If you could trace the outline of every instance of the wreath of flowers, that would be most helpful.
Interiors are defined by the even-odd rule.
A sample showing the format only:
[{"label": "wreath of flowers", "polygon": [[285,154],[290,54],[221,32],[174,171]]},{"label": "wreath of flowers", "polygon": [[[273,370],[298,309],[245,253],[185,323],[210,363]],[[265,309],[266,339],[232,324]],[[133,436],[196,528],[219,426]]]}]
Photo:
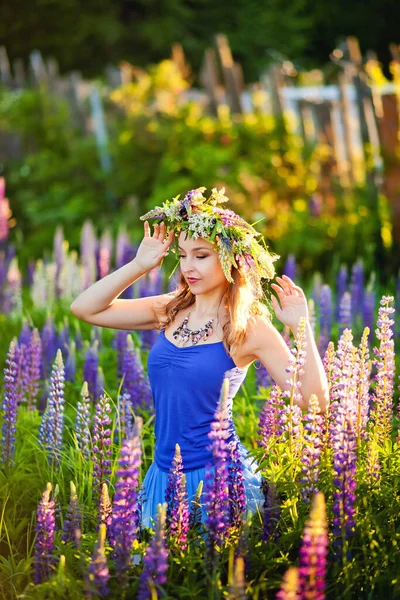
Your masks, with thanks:
[{"label": "wreath of flowers", "polygon": [[[187,192],[183,200],[179,200],[180,194],[171,200],[166,200],[161,207],[156,207],[139,218],[144,221],[152,218],[156,223],[165,222],[167,237],[172,227],[178,237],[181,231],[187,231],[188,235],[194,239],[201,237],[210,242],[215,242],[216,248],[223,271],[228,282],[234,283],[231,273],[232,266],[238,268],[244,276],[251,281],[256,288],[260,290],[260,279],[264,278],[270,280],[275,276],[274,262],[281,257],[269,252],[261,233],[257,232],[253,227],[233,211],[218,206],[230,200],[225,194],[225,187],[219,190],[213,188],[209,197],[204,197],[205,186]],[[256,238],[261,235],[261,243]]]}]

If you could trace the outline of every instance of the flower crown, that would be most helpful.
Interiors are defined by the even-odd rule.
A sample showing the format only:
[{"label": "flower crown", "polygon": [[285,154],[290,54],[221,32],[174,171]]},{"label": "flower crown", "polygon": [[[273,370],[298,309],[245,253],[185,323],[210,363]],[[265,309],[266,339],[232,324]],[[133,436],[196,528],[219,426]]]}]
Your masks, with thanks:
[{"label": "flower crown", "polygon": [[272,263],[280,257],[267,251],[267,246],[261,244],[255,238],[262,235],[248,223],[233,211],[217,206],[230,200],[224,195],[225,187],[219,190],[213,188],[210,196],[206,199],[203,195],[205,186],[188,191],[183,200],[179,200],[180,194],[171,200],[165,201],[162,207],[156,207],[139,218],[142,220],[153,219],[157,222],[165,221],[166,227],[166,236],[173,227],[178,236],[181,231],[187,231],[189,236],[195,239],[201,237],[210,242],[215,241],[220,262],[227,281],[233,283],[231,269],[232,265],[239,269],[244,276],[250,279],[257,289],[260,289],[260,278],[272,279],[276,273]]}]

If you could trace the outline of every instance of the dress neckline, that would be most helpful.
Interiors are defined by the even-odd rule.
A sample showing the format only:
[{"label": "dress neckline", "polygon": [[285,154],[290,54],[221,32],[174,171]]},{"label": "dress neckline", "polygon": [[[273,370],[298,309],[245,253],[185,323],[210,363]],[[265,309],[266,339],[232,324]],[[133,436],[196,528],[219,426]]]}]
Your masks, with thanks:
[{"label": "dress neckline", "polygon": [[[180,351],[183,350],[190,350],[198,348],[203,346],[207,346],[223,344],[223,341],[206,343],[204,344],[198,344],[194,346],[179,347],[169,340],[165,335],[164,329],[161,329],[160,335],[164,336],[163,337],[168,343],[169,344],[175,348]],[[243,368],[237,367],[231,356],[229,355],[234,365],[235,366],[233,367],[242,372],[247,372],[248,368]]]},{"label": "dress neckline", "polygon": [[161,332],[166,340],[168,342],[173,346],[176,348],[180,350],[186,350],[188,349],[197,348],[201,346],[207,346],[214,345],[223,344],[223,341],[205,343],[203,344],[198,344],[194,346],[184,346],[180,347],[175,344],[172,342],[166,337],[164,329],[162,329]]}]

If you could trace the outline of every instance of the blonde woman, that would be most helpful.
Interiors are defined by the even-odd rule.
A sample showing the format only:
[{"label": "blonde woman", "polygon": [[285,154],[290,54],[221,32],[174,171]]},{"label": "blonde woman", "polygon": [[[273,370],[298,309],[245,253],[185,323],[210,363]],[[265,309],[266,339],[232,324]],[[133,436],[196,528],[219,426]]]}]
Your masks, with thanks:
[{"label": "blonde woman", "polygon": [[[144,215],[144,237],[133,260],[88,288],[72,303],[71,310],[80,319],[99,326],[125,330],[157,329],[161,332],[148,355],[148,372],[155,409],[155,458],[143,480],[142,526],[152,526],[155,521],[158,504],[164,502],[169,470],[174,456],[176,443],[180,445],[189,501],[193,499],[200,481],[205,481],[206,465],[212,461],[208,435],[225,377],[229,378],[228,412],[230,436],[227,441],[236,441],[239,445],[247,498],[247,511],[261,511],[264,500],[261,490],[261,478],[248,451],[238,438],[231,413],[233,399],[244,380],[252,361],[260,361],[283,391],[288,387],[287,374],[290,352],[282,337],[271,322],[269,310],[264,302],[261,279],[272,279],[275,273],[273,263],[278,257],[270,253],[257,239],[260,234],[231,210],[221,208],[219,204],[228,200],[223,191],[214,189],[208,199],[203,196],[204,187],[187,192],[182,201],[177,197]],[[302,394],[296,402],[305,410],[311,393],[318,396],[321,411],[325,412],[328,402],[328,384],[308,319],[307,301],[301,288],[287,277],[276,277],[277,283],[270,285],[279,297],[272,296],[272,305],[278,319],[295,332],[302,317],[306,319],[307,360],[301,378]],[[125,289],[142,276],[159,265],[168,253],[176,238],[179,255],[180,280],[176,290],[171,293],[130,300],[117,298]],[[148,221],[151,217],[157,221],[152,233]],[[203,506],[202,521],[207,516]]]}]

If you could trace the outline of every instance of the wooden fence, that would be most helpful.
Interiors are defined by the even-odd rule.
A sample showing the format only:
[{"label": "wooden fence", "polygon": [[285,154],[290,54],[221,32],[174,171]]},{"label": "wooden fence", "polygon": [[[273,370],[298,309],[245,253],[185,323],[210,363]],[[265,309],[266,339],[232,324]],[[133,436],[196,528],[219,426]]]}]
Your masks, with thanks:
[{"label": "wooden fence", "polygon": [[[283,60],[269,67],[256,83],[245,86],[241,66],[234,61],[226,35],[220,34],[215,37],[215,48],[206,48],[199,78],[203,89],[190,88],[181,94],[180,102],[192,100],[200,102],[210,114],[216,116],[221,105],[228,105],[232,114],[257,111],[284,117],[286,127],[302,136],[305,142],[323,142],[331,148],[331,157],[323,167],[320,181],[322,194],[326,200],[332,193],[332,178],[336,179],[345,187],[368,182],[377,193],[382,192],[388,197],[393,209],[393,238],[400,244],[400,170],[399,147],[400,117],[400,46],[392,44],[390,48],[392,60],[389,66],[393,81],[386,81],[376,56],[371,51],[363,59],[357,39],[350,37],[331,53],[330,58],[336,68],[335,82],[325,85],[323,72],[318,70],[307,73],[297,73],[291,61]],[[78,71],[60,75],[57,62],[53,59],[44,60],[38,50],[31,54],[27,70],[20,59],[10,64],[5,48],[0,48],[0,81],[10,89],[45,86],[55,95],[69,100],[73,121],[86,134],[96,136],[101,166],[108,173],[112,168],[107,148],[107,132],[100,92],[92,81],[86,81]],[[110,90],[141,77],[144,70],[123,62],[119,67],[109,66],[105,72],[107,86]],[[191,72],[180,44],[174,44],[171,56],[184,78],[190,82]],[[7,156],[19,155],[21,149],[17,139],[7,139]],[[302,86],[294,85],[295,77],[303,82]],[[5,140],[0,140],[0,148],[5,146]]]}]

